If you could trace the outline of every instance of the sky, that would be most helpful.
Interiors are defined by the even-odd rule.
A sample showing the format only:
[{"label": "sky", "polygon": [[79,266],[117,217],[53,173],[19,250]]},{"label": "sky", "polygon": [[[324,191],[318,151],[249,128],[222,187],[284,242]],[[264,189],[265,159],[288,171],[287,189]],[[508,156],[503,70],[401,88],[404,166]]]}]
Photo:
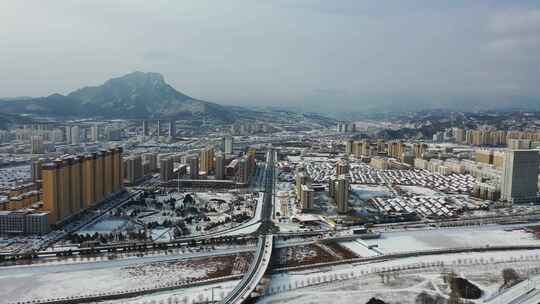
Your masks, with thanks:
[{"label": "sky", "polygon": [[107,79],[135,71],[158,72],[176,89],[195,98],[225,104],[264,106],[273,105],[322,110],[358,111],[378,104],[395,105],[412,100],[425,104],[445,105],[453,100],[509,102],[507,96],[521,96],[535,100],[540,94],[540,1],[498,0],[372,0],[228,0],[224,1],[190,0],[1,0],[0,5],[0,96],[44,96],[54,93],[66,94],[80,87],[101,84]]}]

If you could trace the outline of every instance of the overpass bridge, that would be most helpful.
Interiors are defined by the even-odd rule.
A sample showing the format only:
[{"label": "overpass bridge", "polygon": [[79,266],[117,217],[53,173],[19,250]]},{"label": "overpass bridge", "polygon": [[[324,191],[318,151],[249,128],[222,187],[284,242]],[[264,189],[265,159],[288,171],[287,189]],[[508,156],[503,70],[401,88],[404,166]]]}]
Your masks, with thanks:
[{"label": "overpass bridge", "polygon": [[274,235],[272,233],[273,190],[274,186],[274,161],[276,158],[276,152],[273,150],[268,150],[266,157],[266,164],[263,177],[264,181],[264,194],[262,208],[261,220],[262,224],[259,228],[259,239],[257,245],[257,250],[255,254],[254,259],[249,269],[240,282],[221,302],[225,304],[237,304],[244,303],[251,295],[255,290],[265,273],[270,262],[273,246]]}]

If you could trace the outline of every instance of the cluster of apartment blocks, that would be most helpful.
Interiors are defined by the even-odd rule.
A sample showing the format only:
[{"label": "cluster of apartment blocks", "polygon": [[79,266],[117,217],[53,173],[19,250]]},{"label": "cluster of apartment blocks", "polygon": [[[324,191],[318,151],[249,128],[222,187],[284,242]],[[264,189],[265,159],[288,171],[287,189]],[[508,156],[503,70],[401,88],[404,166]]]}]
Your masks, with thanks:
[{"label": "cluster of apartment blocks", "polygon": [[[502,150],[481,148],[474,151],[474,160],[451,158],[445,159],[435,158],[427,149],[427,145],[423,143],[413,143],[411,148],[407,150],[405,144],[400,141],[385,142],[379,139],[374,143],[367,140],[346,142],[346,154],[354,154],[357,158],[370,157],[370,166],[381,169],[406,169],[411,165],[418,169],[426,170],[443,175],[468,173],[477,178],[472,194],[483,199],[508,201],[514,203],[538,201],[538,174],[540,158],[539,151],[534,149],[540,146],[540,133],[511,131],[486,131],[454,129],[454,135],[458,141],[460,134],[469,134],[468,138],[473,138],[469,144],[476,145],[505,145],[509,148]],[[485,141],[476,142],[480,133]],[[398,159],[401,163],[393,160],[392,158]],[[381,157],[379,156],[387,156],[391,158]]]},{"label": "cluster of apartment blocks", "polygon": [[328,186],[329,196],[333,198],[337,207],[338,213],[348,213],[349,182],[346,176],[349,172],[349,168],[348,164],[344,161],[338,161],[336,164],[336,177],[331,177]]},{"label": "cluster of apartment blocks", "polygon": [[452,131],[454,139],[456,143],[465,144],[476,146],[510,146],[510,140],[514,139],[536,141],[540,142],[540,132],[513,131],[495,130],[476,130],[457,128],[453,128]]},{"label": "cluster of apartment blocks", "polygon": [[47,123],[38,123],[40,124],[23,125],[23,127],[15,130],[15,138],[20,141],[30,142],[30,153],[35,154],[39,154],[43,153],[47,150],[54,150],[54,144],[63,143],[77,145],[85,141],[98,142],[103,136],[105,140],[116,141],[121,140],[121,129],[116,126],[112,126],[108,125],[104,127],[97,124],[87,125],[73,125],[59,126],[55,124]]},{"label": "cluster of apartment blocks", "polygon": [[[214,148],[210,147],[201,150],[196,154],[168,154],[146,153],[135,155],[130,155],[124,159],[124,176],[127,183],[134,184],[146,175],[159,171],[161,182],[167,182],[176,179],[183,178],[186,174],[191,180],[207,179],[209,175],[213,175],[215,180],[232,179],[241,184],[248,184],[256,169],[255,149],[250,148],[245,155],[239,157],[231,154],[217,153]],[[229,141],[229,149],[226,144],[225,150],[231,150],[232,142]]]},{"label": "cluster of apartment blocks", "polygon": [[297,200],[300,201],[301,206],[303,210],[313,209],[314,205],[314,190],[312,187],[312,180],[307,172],[304,167],[299,167],[295,175],[295,187]]},{"label": "cluster of apartment blocks", "polygon": [[[14,196],[10,196],[8,201],[3,203],[0,215],[0,234],[18,233],[31,234],[42,234],[49,231],[51,225],[56,225],[88,208],[97,204],[112,194],[122,189],[122,148],[116,148],[86,155],[69,155],[44,164],[42,160],[35,161],[32,166],[32,172],[34,183],[18,186],[12,194],[18,194]],[[41,193],[38,189],[41,184]]]},{"label": "cluster of apartment blocks", "polygon": [[41,200],[41,193],[38,188],[38,184],[34,183],[29,183],[25,184],[22,184],[2,192],[0,192],[0,211],[7,211],[19,209],[24,208],[29,208]]},{"label": "cluster of apartment blocks", "polygon": [[258,123],[243,123],[241,124],[235,124],[231,125],[230,133],[236,135],[246,135],[260,133],[268,133],[272,131],[273,129],[270,125],[266,124]]},{"label": "cluster of apartment blocks", "polygon": [[414,167],[443,175],[468,173],[477,179],[471,194],[480,198],[494,201],[501,200],[514,203],[530,202],[534,202],[538,201],[537,193],[539,188],[538,181],[538,175],[540,163],[540,155],[538,150],[534,150],[525,142],[516,142],[511,143],[512,148],[503,150],[479,149],[474,152],[474,160],[450,158],[445,160],[434,158],[414,158]]},{"label": "cluster of apartment blocks", "polygon": [[398,140],[386,141],[382,139],[379,139],[375,141],[365,139],[359,141],[347,140],[345,143],[345,153],[349,155],[353,155],[359,158],[363,156],[369,157],[376,156],[387,156],[402,160],[403,158],[418,156],[424,153],[427,148],[427,144],[417,143],[413,144],[413,153],[407,153],[406,144],[402,141]]},{"label": "cluster of apartment blocks", "polygon": [[[349,184],[346,175],[348,172],[348,164],[343,161],[336,162],[336,176],[330,178],[328,185],[328,195],[333,198],[339,213],[348,213]],[[312,184],[312,180],[304,167],[299,167],[295,175],[296,193],[297,199],[300,203],[303,210],[313,209],[314,205],[314,193],[315,191]]]},{"label": "cluster of apartment blocks", "polygon": [[49,212],[49,220],[50,224],[57,224],[78,213],[100,202],[112,194],[122,189],[122,148],[115,148],[110,150],[102,151],[88,155],[80,156],[67,156],[50,163],[43,164],[42,169],[43,210]]},{"label": "cluster of apartment blocks", "polygon": [[48,213],[36,211],[42,204],[40,201],[42,196],[37,182],[18,185],[0,193],[0,234],[41,234],[49,231],[48,218]]}]

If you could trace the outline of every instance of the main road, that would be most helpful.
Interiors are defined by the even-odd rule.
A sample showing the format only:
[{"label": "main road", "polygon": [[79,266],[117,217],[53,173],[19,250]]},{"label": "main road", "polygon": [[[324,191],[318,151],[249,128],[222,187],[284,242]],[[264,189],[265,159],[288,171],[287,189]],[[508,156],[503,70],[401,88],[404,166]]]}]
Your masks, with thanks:
[{"label": "main road", "polygon": [[257,249],[252,263],[249,269],[240,282],[221,302],[225,304],[240,304],[247,300],[254,291],[263,277],[270,262],[273,244],[272,223],[273,197],[274,175],[274,161],[276,157],[276,152],[272,149],[267,152],[266,161],[266,165],[264,175],[264,194],[261,218],[262,224],[258,229],[259,239],[257,245]]}]

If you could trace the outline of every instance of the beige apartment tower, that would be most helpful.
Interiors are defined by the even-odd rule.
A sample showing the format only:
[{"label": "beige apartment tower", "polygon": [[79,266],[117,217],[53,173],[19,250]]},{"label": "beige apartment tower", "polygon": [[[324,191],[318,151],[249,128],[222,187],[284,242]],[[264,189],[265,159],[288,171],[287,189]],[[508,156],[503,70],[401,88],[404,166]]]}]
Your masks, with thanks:
[{"label": "beige apartment tower", "polygon": [[95,174],[96,154],[92,154],[84,157],[82,161],[82,199],[84,208],[88,208],[96,201],[95,194]]},{"label": "beige apartment tower", "polygon": [[[55,224],[99,202],[107,195],[111,194],[113,190],[118,189],[118,182],[114,176],[115,172],[119,174],[121,169],[120,162],[116,161],[121,154],[121,150],[115,151],[107,151],[110,158],[108,163],[111,165],[108,170],[105,170],[106,152],[84,156],[70,156],[42,166],[43,186],[43,209],[50,212],[49,223]],[[106,182],[110,183],[107,185],[103,184]],[[113,155],[117,158],[113,160]],[[117,183],[113,186],[113,181]]]},{"label": "beige apartment tower", "polygon": [[59,205],[60,201],[59,182],[60,184],[58,165],[57,163],[51,163],[42,165],[43,193],[43,209],[49,211],[49,223],[56,223],[60,217],[59,211],[60,207]]},{"label": "beige apartment tower", "polygon": [[105,153],[104,168],[104,195],[106,196],[113,192],[113,186],[112,188],[113,182],[113,156],[111,151],[106,151]]},{"label": "beige apartment tower", "polygon": [[96,154],[95,167],[94,183],[95,191],[95,201],[98,202],[102,200],[103,200],[104,196],[104,161],[104,153],[105,152],[101,151]]}]

